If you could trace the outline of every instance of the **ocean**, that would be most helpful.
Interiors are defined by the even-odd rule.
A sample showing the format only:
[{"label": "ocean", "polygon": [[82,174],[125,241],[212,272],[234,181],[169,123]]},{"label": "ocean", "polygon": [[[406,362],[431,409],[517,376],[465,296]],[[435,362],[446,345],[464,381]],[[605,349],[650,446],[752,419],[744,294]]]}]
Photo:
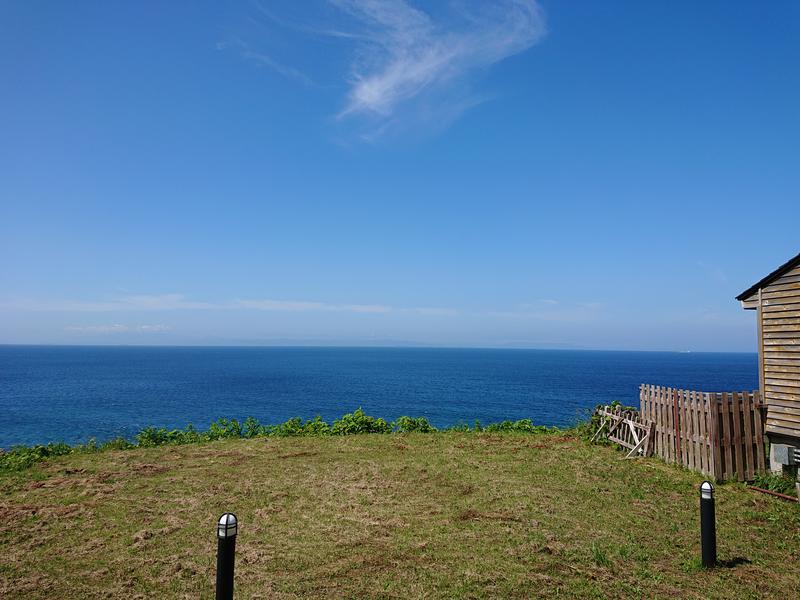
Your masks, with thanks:
[{"label": "ocean", "polygon": [[638,406],[638,385],[646,383],[708,391],[752,390],[758,388],[757,355],[748,353],[687,353],[501,349],[216,347],[0,346],[0,448],[56,441],[79,443],[95,437],[99,442],[117,436],[132,437],[145,426],[184,427],[190,423],[204,430],[215,418],[255,416],[263,423],[276,424],[296,415],[307,419],[319,415],[328,422],[361,406],[367,413],[391,420],[403,415],[427,417],[435,426],[529,418],[537,424],[565,426],[583,418],[595,405],[615,400]]}]

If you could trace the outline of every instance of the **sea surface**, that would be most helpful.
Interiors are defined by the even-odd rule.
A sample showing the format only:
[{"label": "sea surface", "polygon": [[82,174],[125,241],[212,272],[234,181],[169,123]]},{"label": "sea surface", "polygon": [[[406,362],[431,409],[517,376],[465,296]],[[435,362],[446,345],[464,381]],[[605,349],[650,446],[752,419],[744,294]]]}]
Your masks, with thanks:
[{"label": "sea surface", "polygon": [[381,348],[124,347],[0,346],[0,448],[53,441],[84,442],[93,437],[100,441],[117,436],[132,437],[145,426],[183,427],[190,423],[203,430],[217,417],[256,417],[263,423],[278,423],[296,415],[307,419],[319,415],[330,421],[361,406],[367,413],[391,420],[403,415],[427,417],[435,426],[529,418],[537,424],[566,426],[587,415],[595,405],[616,400],[638,406],[638,386],[645,383],[709,391],[751,390],[758,388],[757,354],[475,349]]}]

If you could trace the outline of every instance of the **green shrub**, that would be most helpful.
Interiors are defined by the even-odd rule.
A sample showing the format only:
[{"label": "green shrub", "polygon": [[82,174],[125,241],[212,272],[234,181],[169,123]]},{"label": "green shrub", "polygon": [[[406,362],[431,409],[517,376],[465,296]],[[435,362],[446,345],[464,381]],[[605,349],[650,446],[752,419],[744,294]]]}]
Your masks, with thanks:
[{"label": "green shrub", "polygon": [[91,438],[84,444],[80,444],[72,447],[72,453],[78,453],[82,452],[89,453],[98,451],[100,449],[97,443],[95,438]]},{"label": "green shrub", "polygon": [[214,430],[215,426],[219,429],[219,421],[212,424],[209,432],[201,432],[197,430],[190,424],[183,430],[178,429],[168,430],[165,428],[157,428],[150,426],[143,429],[136,436],[137,446],[142,447],[154,447],[164,445],[180,445],[220,438],[212,436],[211,432]]},{"label": "green shrub", "polygon": [[461,423],[447,427],[442,431],[448,432],[467,433],[471,431],[469,425],[464,423]]},{"label": "green shrub", "polygon": [[755,476],[753,483],[754,486],[780,493],[794,496],[796,493],[796,480],[782,475],[778,475],[770,473],[762,473]]},{"label": "green shrub", "polygon": [[243,423],[243,436],[247,438],[251,438],[263,436],[267,434],[267,428],[261,424],[257,419],[251,416],[248,416]]},{"label": "green shrub", "polygon": [[169,433],[165,428],[157,428],[149,426],[141,430],[136,436],[137,445],[140,447],[152,447],[162,445],[168,443]]},{"label": "green shrub", "polygon": [[296,436],[302,436],[304,432],[303,421],[300,417],[294,417],[277,426],[271,433],[273,435],[289,437]]},{"label": "green shrub", "polygon": [[306,421],[303,427],[304,435],[313,436],[324,436],[329,435],[332,433],[330,425],[326,422],[322,420],[320,416],[316,416],[314,419]]},{"label": "green shrub", "polygon": [[23,446],[18,446],[14,447],[9,451],[0,454],[0,471],[17,471],[25,469],[47,458],[69,454],[72,452],[72,447],[65,443],[61,442],[57,443],[49,443],[46,445],[38,445],[29,447]]},{"label": "green shrub", "polygon": [[[574,427],[575,432],[578,436],[580,438],[586,441],[591,441],[601,424],[601,418],[595,414],[591,412]],[[602,435],[598,442],[608,443],[606,437]]]},{"label": "green shrub", "polygon": [[497,423],[493,423],[488,425],[483,428],[483,431],[496,433],[501,432],[532,433],[546,433],[552,430],[545,426],[537,426],[529,419],[521,419],[523,420],[513,421],[507,420]]},{"label": "green shrub", "polygon": [[220,418],[212,423],[206,435],[209,440],[214,440],[238,438],[242,437],[242,424],[236,419]]},{"label": "green shrub", "polygon": [[184,430],[174,430],[176,434],[174,439],[176,444],[186,444],[209,440],[207,432],[202,432],[195,429],[193,425],[189,424]]},{"label": "green shrub", "polygon": [[331,426],[326,422],[322,420],[319,415],[313,419],[304,421],[298,417],[292,418],[279,425],[271,425],[262,427],[263,431],[263,435],[281,437],[297,437],[304,436],[313,437],[331,435]]},{"label": "green shrub", "polygon": [[[6,452],[0,451],[0,472],[19,471],[48,458],[73,453],[83,453],[107,450],[125,450],[138,447],[145,448],[167,445],[182,445],[216,440],[270,436],[283,437],[311,437],[333,435],[349,435],[371,433],[430,433],[438,431],[425,417],[414,417],[402,416],[390,424],[385,419],[371,417],[360,408],[352,413],[345,414],[330,425],[319,416],[305,421],[298,417],[291,418],[279,425],[262,425],[255,417],[248,417],[242,424],[236,419],[221,418],[211,423],[207,431],[199,431],[190,424],[183,429],[170,429],[147,426],[137,433],[133,442],[121,437],[114,438],[99,445],[91,438],[87,443],[74,446],[63,443],[53,443],[28,447],[18,446]],[[445,428],[446,432],[488,432],[549,433],[559,429],[535,425],[528,419],[514,421],[505,421],[484,426],[476,419],[473,429],[465,423]]]},{"label": "green shrub", "polygon": [[135,444],[134,444],[122,437],[118,437],[104,442],[99,448],[99,450],[126,450],[135,447]]},{"label": "green shrub", "polygon": [[366,414],[360,408],[352,413],[345,414],[341,419],[335,420],[331,429],[331,433],[335,435],[348,435],[368,433],[390,433],[392,430],[392,426],[382,418],[375,418]]},{"label": "green shrub", "polygon": [[419,417],[415,418],[406,416],[402,416],[392,423],[395,431],[403,433],[417,432],[422,433],[429,433],[438,431],[435,427],[433,427],[425,417]]}]

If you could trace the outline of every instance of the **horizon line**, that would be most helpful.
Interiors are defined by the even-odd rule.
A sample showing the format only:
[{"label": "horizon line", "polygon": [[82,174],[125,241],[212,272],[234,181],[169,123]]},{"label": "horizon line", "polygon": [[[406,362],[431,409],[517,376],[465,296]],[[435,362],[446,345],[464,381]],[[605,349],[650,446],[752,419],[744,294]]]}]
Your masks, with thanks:
[{"label": "horizon line", "polygon": [[410,344],[375,344],[371,345],[357,344],[112,344],[90,343],[81,344],[71,343],[12,343],[0,342],[0,347],[50,347],[73,348],[170,348],[177,349],[192,348],[209,349],[213,348],[230,349],[242,349],[246,348],[259,349],[409,349],[432,350],[490,350],[535,351],[584,352],[637,352],[685,354],[758,354],[757,350],[749,351],[704,350],[630,349],[596,348],[577,347],[573,348],[563,348],[528,346],[493,346],[467,345],[461,346]]}]

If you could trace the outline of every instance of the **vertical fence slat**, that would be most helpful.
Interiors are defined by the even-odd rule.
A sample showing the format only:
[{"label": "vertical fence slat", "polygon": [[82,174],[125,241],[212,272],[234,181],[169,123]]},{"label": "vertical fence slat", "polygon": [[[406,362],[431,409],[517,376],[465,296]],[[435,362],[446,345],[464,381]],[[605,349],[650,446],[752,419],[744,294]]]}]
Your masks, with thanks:
[{"label": "vertical fence slat", "polygon": [[698,446],[700,447],[700,465],[704,474],[708,475],[708,442],[706,439],[706,429],[705,406],[703,402],[703,395],[701,392],[697,392],[696,401],[697,399],[697,434],[699,438]]},{"label": "vertical fence slat", "polygon": [[653,438],[652,442],[653,454],[659,456],[658,417],[657,413],[655,410],[654,400],[653,396],[650,392],[650,386],[646,386],[644,389],[648,399],[648,410],[649,418],[654,424],[654,430],[652,434]]},{"label": "vertical fence slat", "polygon": [[684,465],[688,468],[694,470],[694,459],[692,439],[692,426],[689,401],[689,394],[688,390],[681,391],[682,409],[681,414],[683,421],[682,428],[685,441],[685,456]]},{"label": "vertical fence slat", "polygon": [[675,417],[673,397],[671,388],[665,388],[663,392],[663,396],[665,403],[665,412],[667,420],[668,430],[668,448],[669,462],[675,462],[676,447],[675,432]]},{"label": "vertical fence slat", "polygon": [[751,481],[754,477],[755,470],[754,465],[753,439],[752,422],[752,413],[754,409],[752,394],[743,391],[742,395],[743,401],[743,408],[744,442],[745,447],[746,467],[745,471],[746,475],[746,479]]},{"label": "vertical fence slat", "polygon": [[696,391],[690,392],[691,400],[691,411],[693,435],[694,464],[696,471],[703,472],[703,464],[701,446],[701,440],[699,432],[699,421],[698,419],[699,405],[697,397],[698,395]]},{"label": "vertical fence slat", "polygon": [[654,401],[655,405],[657,424],[657,449],[658,455],[663,459],[665,455],[664,430],[663,413],[663,408],[660,402],[660,398],[655,392],[654,386],[652,389],[653,393],[652,397]]},{"label": "vertical fence slat", "polygon": [[730,410],[729,393],[722,393],[720,410],[722,418],[722,425],[721,430],[723,435],[720,446],[724,456],[724,462],[723,479],[733,474],[734,472],[731,449],[731,442],[732,438],[730,420]]},{"label": "vertical fence slat", "polygon": [[648,398],[648,418],[653,424],[652,442],[653,454],[657,456],[659,452],[658,447],[658,431],[657,433],[658,425],[657,414],[654,409],[653,397],[649,392],[649,385],[643,388]]},{"label": "vertical fence slat", "polygon": [[735,453],[734,458],[737,478],[742,482],[745,478],[745,470],[743,458],[743,442],[741,420],[741,395],[736,392],[732,392],[732,404],[731,409],[733,424],[734,438],[731,446]]},{"label": "vertical fence slat", "polygon": [[673,418],[671,430],[673,437],[674,463],[678,464],[682,464],[682,452],[680,434],[680,418],[678,410],[678,390],[670,388],[670,397],[672,417]]},{"label": "vertical fence slat", "polygon": [[700,439],[700,448],[702,473],[707,476],[713,475],[713,471],[710,467],[710,449],[709,438],[706,425],[707,421],[707,404],[705,400],[705,394],[698,392],[696,395],[698,412],[698,416]]},{"label": "vertical fence slat", "polygon": [[681,423],[681,444],[683,452],[682,463],[685,467],[691,469],[691,443],[690,420],[688,417],[687,394],[685,390],[680,390],[678,394],[679,400],[679,416]]},{"label": "vertical fence slat", "polygon": [[686,419],[686,425],[685,429],[686,433],[687,457],[687,466],[692,470],[696,470],[696,455],[694,451],[694,434],[692,414],[692,395],[690,391],[686,390],[683,394],[685,408],[684,412]]},{"label": "vertical fence slat", "polygon": [[677,464],[682,464],[682,452],[680,436],[680,418],[678,410],[678,390],[670,388],[672,405],[672,414],[673,420],[672,425],[672,429],[674,448],[674,459]]},{"label": "vertical fence slat", "polygon": [[757,458],[757,467],[760,472],[766,470],[764,431],[762,420],[760,391],[754,391],[753,396],[755,438]]},{"label": "vertical fence slat", "polygon": [[724,459],[725,453],[722,446],[722,439],[725,433],[721,427],[725,417],[722,413],[722,394],[714,394],[714,422],[717,428],[716,447],[717,471],[717,480],[722,481],[725,477],[725,461]]},{"label": "vertical fence slat", "polygon": [[649,418],[649,406],[645,394],[644,384],[640,384],[640,389],[639,397],[640,403],[640,413],[643,419],[646,420]]},{"label": "vertical fence slat", "polygon": [[679,425],[678,430],[679,434],[679,442],[681,450],[680,463],[689,469],[689,444],[687,427],[686,406],[683,390],[678,390],[677,394],[678,402],[678,415]]},{"label": "vertical fence slat", "polygon": [[681,444],[683,451],[683,465],[691,470],[691,441],[690,420],[688,416],[687,395],[686,391],[682,390],[679,393],[679,404],[680,408],[679,417],[681,421]]},{"label": "vertical fence slat", "polygon": [[659,407],[662,429],[661,435],[662,439],[662,448],[660,456],[666,461],[670,462],[669,448],[668,427],[668,423],[663,400],[663,389],[659,386],[656,390],[656,396]]},{"label": "vertical fence slat", "polygon": [[688,393],[690,400],[689,406],[692,434],[692,439],[693,469],[696,471],[702,472],[701,459],[698,443],[699,439],[697,421],[697,412],[696,393],[692,391]]},{"label": "vertical fence slat", "polygon": [[659,437],[660,441],[660,451],[659,456],[663,459],[668,461],[668,455],[667,450],[668,446],[667,433],[667,427],[666,418],[664,412],[664,406],[660,389],[660,387],[657,392],[654,387],[655,398],[657,403],[660,427],[660,433]]},{"label": "vertical fence slat", "polygon": [[704,396],[706,400],[706,408],[707,428],[710,446],[709,453],[711,476],[717,481],[721,480],[722,475],[721,470],[721,459],[719,447],[719,435],[718,408],[716,394],[707,392]]},{"label": "vertical fence slat", "polygon": [[660,444],[659,455],[664,461],[668,461],[667,454],[666,423],[663,408],[663,403],[661,397],[660,387],[654,387],[653,389],[654,399],[657,407],[660,430],[659,436]]}]

